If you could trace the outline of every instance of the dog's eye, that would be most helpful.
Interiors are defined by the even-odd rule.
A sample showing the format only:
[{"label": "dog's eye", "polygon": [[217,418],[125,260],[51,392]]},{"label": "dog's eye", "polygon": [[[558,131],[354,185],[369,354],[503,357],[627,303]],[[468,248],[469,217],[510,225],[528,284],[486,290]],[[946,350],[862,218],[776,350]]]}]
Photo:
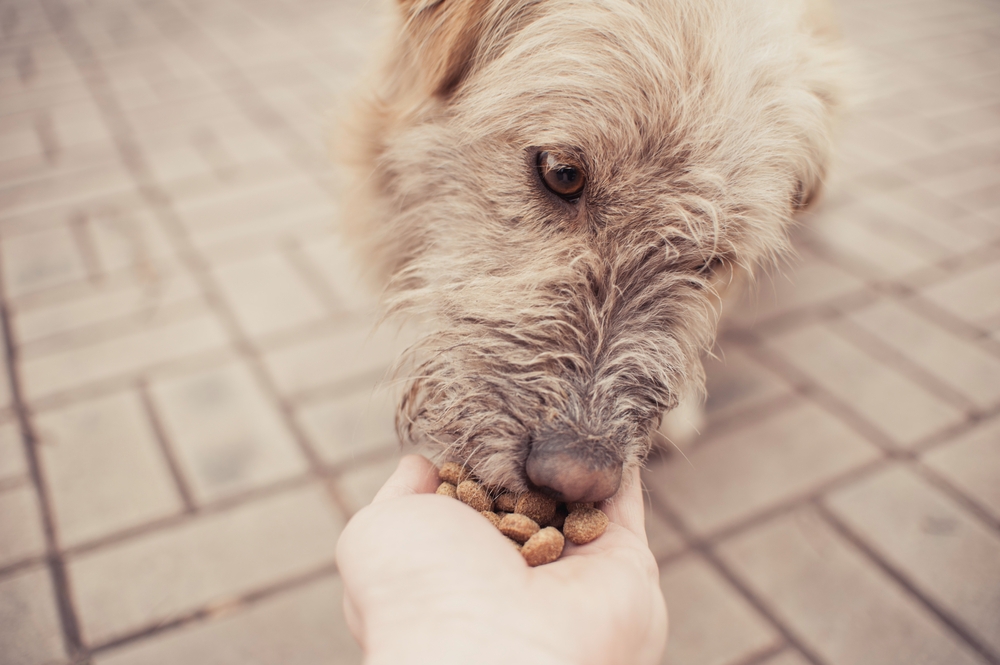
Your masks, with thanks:
[{"label": "dog's eye", "polygon": [[548,189],[564,199],[573,200],[579,197],[583,190],[585,183],[585,177],[581,168],[567,160],[557,158],[552,152],[543,151],[538,154],[537,165],[541,179]]}]

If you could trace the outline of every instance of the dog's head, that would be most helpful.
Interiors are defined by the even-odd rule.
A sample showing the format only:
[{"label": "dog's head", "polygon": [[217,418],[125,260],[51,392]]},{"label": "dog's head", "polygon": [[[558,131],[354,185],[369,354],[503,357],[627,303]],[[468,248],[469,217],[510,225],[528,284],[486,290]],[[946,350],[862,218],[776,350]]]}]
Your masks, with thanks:
[{"label": "dog's head", "polygon": [[567,500],[600,500],[616,493],[623,469],[642,461],[661,415],[703,384],[700,356],[714,338],[718,287],[736,266],[751,269],[786,250],[786,229],[794,212],[814,197],[826,162],[831,109],[837,91],[827,71],[831,47],[784,1],[775,7],[697,0],[401,0],[401,28],[387,68],[363,114],[361,206],[349,211],[347,222],[386,278],[389,309],[428,316],[437,329],[414,349],[398,425],[403,438],[441,445],[447,457],[470,464],[485,482],[515,490],[541,486]]}]

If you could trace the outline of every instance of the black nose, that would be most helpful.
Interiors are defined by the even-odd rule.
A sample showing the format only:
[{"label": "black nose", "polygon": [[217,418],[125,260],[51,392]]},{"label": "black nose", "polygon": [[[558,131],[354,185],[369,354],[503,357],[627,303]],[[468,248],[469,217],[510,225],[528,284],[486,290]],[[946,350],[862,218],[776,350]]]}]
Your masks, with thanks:
[{"label": "black nose", "polygon": [[544,436],[536,437],[526,462],[525,470],[531,483],[566,502],[583,502],[600,501],[611,497],[617,492],[622,478],[622,462],[617,452],[605,442],[598,439],[569,434],[548,434]]}]

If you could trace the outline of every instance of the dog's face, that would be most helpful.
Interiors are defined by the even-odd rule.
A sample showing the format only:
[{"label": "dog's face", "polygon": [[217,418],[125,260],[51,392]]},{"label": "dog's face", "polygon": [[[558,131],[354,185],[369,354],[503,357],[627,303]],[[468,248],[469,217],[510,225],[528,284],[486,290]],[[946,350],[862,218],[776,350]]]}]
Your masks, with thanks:
[{"label": "dog's face", "polygon": [[747,3],[616,0],[406,0],[401,6],[404,24],[376,103],[366,109],[365,188],[354,231],[388,279],[389,308],[429,316],[437,327],[414,351],[398,425],[404,438],[441,446],[447,457],[470,464],[486,483],[514,490],[540,487],[569,500],[601,500],[616,493],[623,469],[642,462],[661,415],[703,384],[700,356],[714,338],[718,287],[736,265],[750,269],[784,251],[790,216],[815,193],[825,163],[832,88],[821,73],[816,40],[797,28],[794,12],[749,8]]}]

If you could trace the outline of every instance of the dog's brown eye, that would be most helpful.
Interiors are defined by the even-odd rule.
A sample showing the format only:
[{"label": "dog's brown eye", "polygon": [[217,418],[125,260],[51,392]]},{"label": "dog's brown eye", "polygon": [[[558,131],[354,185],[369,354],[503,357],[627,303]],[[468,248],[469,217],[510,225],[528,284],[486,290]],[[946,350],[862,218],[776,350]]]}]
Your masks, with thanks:
[{"label": "dog's brown eye", "polygon": [[537,165],[541,179],[548,189],[562,198],[572,200],[580,196],[583,190],[585,182],[585,177],[580,167],[566,160],[561,160],[548,151],[543,151],[538,154]]}]

